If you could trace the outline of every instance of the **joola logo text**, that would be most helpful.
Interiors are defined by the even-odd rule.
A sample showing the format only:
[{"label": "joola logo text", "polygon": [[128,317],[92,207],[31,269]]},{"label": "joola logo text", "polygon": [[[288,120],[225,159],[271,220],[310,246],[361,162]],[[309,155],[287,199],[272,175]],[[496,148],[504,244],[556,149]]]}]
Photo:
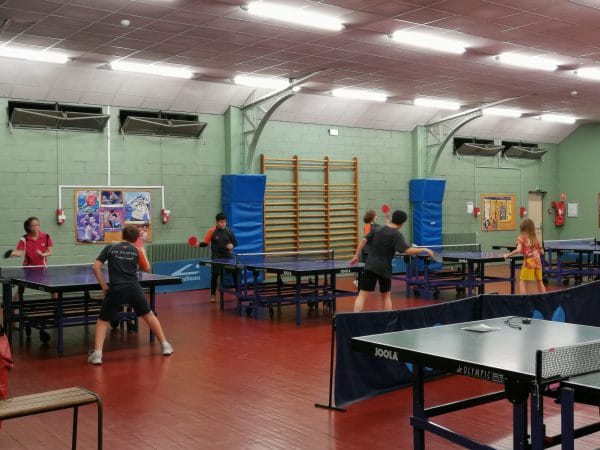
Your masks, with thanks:
[{"label": "joola logo text", "polygon": [[388,349],[376,348],[375,349],[375,356],[384,358],[397,361],[399,360],[398,357],[397,352]]}]

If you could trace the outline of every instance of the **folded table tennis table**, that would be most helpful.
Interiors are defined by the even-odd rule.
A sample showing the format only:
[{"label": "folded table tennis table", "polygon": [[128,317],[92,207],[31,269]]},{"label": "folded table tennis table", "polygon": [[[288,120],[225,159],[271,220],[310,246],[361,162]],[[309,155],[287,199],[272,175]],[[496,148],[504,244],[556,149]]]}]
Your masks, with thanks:
[{"label": "folded table tennis table", "polygon": [[[23,334],[26,329],[36,328],[41,331],[51,328],[57,328],[57,353],[63,355],[63,330],[65,326],[86,325],[96,321],[101,302],[91,298],[90,291],[102,290],[94,275],[91,263],[82,265],[44,266],[33,266],[0,268],[0,280],[2,284],[3,302],[3,323],[8,335],[11,340],[13,324],[18,326],[20,344],[23,344]],[[156,312],[155,297],[155,287],[159,285],[181,284],[182,278],[143,272],[138,272],[138,279],[142,287],[149,290],[149,301],[152,311]],[[41,300],[25,300],[22,291],[26,288],[56,294],[56,298]],[[12,297],[12,286],[17,286],[19,294],[15,305]],[[105,279],[110,283],[106,268],[103,268]],[[135,318],[132,312],[128,317]],[[151,341],[155,338],[150,334]],[[72,294],[67,297],[63,294]]]}]

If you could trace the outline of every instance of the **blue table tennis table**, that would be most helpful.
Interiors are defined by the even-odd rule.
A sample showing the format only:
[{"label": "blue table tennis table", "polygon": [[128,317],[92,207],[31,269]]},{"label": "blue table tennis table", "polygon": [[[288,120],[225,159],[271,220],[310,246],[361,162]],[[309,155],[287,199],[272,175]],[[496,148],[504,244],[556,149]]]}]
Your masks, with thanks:
[{"label": "blue table tennis table", "polygon": [[[558,284],[569,284],[569,280],[572,278],[575,284],[581,284],[585,278],[592,279],[600,276],[600,245],[597,239],[593,238],[585,238],[581,239],[553,240],[547,240],[543,241],[544,254],[542,260],[543,268],[543,275],[545,280],[554,280]],[[516,244],[509,245],[496,245],[492,247],[495,249],[505,249],[511,251],[516,249]]]},{"label": "blue table tennis table", "polygon": [[[491,450],[491,446],[435,423],[431,418],[507,398],[513,405],[513,448],[521,450],[540,450],[573,438],[564,426],[562,435],[546,436],[544,421],[544,397],[554,393],[559,382],[587,371],[600,369],[600,328],[566,323],[515,317],[503,317],[476,321],[352,338],[352,349],[372,356],[412,364],[413,379],[412,388],[413,395],[411,423],[413,430],[413,449],[425,450],[425,431],[468,448]],[[441,405],[425,406],[425,391],[424,372],[426,368],[492,382],[503,386],[502,390]],[[529,401],[530,422],[530,435],[528,431],[527,407]],[[578,391],[577,377],[571,382]]]},{"label": "blue table tennis table", "polygon": [[[360,273],[363,269],[363,264],[352,265],[345,261],[302,259],[302,252],[299,252],[299,258],[295,260],[270,260],[268,254],[240,254],[233,258],[219,259],[203,259],[198,262],[202,265],[211,266],[220,272],[223,281],[223,274],[228,271],[236,273],[238,282],[232,292],[236,296],[240,313],[243,307],[257,319],[260,314],[260,307],[267,306],[271,315],[274,315],[273,306],[296,305],[296,324],[300,326],[302,319],[302,304],[307,304],[311,307],[316,307],[320,301],[334,312],[336,308],[336,300],[341,297],[356,296],[358,292],[339,289],[337,285],[337,275],[341,274]],[[224,309],[224,295],[225,291],[222,280],[219,289],[220,293],[220,308]],[[270,274],[275,275],[275,281],[264,280]]]},{"label": "blue table tennis table", "polygon": [[[405,281],[406,285],[406,295],[410,297],[411,291],[427,297],[432,296],[436,299],[441,289],[455,289],[459,291],[466,291],[468,296],[472,296],[476,290],[482,295],[485,291],[485,285],[489,283],[510,282],[511,288],[511,293],[515,293],[515,258],[509,258],[510,268],[509,277],[491,276],[484,271],[487,263],[506,262],[502,252],[465,251],[442,251],[434,258],[443,260],[441,264],[425,254],[414,256],[404,255],[406,266],[406,273],[402,275],[394,275],[394,279]],[[443,263],[455,263],[456,267],[449,271]]]},{"label": "blue table tennis table", "polygon": [[[0,268],[0,280],[2,284],[3,302],[3,322],[8,338],[12,340],[12,327],[18,324],[19,340],[23,344],[24,334],[30,332],[32,328],[39,329],[42,340],[46,341],[50,338],[45,329],[57,328],[57,353],[63,355],[63,329],[68,326],[87,325],[95,323],[101,304],[101,300],[91,298],[90,291],[102,290],[93,273],[91,263],[86,265],[42,266]],[[138,272],[138,278],[142,287],[148,289],[150,307],[156,314],[155,295],[155,287],[159,285],[181,284],[182,278],[142,272]],[[56,294],[56,298],[44,299],[24,299],[23,292],[25,288]],[[133,312],[122,312],[119,319],[134,319],[137,326],[137,319]],[[12,286],[18,287],[18,298],[13,303]],[[107,271],[103,268],[106,280],[110,283]],[[150,341],[155,337],[150,334]]]}]

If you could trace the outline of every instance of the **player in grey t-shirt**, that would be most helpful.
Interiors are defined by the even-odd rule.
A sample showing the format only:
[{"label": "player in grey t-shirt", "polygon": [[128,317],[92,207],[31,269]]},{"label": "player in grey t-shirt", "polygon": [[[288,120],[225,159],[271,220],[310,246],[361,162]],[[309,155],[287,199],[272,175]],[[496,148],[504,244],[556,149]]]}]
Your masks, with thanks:
[{"label": "player in grey t-shirt", "polygon": [[402,234],[399,230],[408,218],[404,211],[398,210],[392,214],[391,223],[373,230],[361,240],[350,263],[355,265],[359,260],[361,252],[366,244],[370,246],[369,255],[359,285],[359,292],[354,305],[354,312],[362,312],[364,304],[370,293],[374,291],[378,282],[384,310],[392,310],[391,293],[392,260],[396,252],[412,255],[417,255],[423,253],[433,256],[432,250],[422,247],[417,248],[408,246]]},{"label": "player in grey t-shirt", "polygon": [[[166,339],[160,323],[148,305],[145,294],[138,280],[137,273],[138,266],[143,271],[150,272],[150,266],[142,245],[138,248],[134,244],[139,236],[139,229],[136,225],[128,224],[123,228],[123,242],[106,246],[96,260],[92,268],[95,276],[102,289],[104,298],[99,316],[96,325],[94,350],[90,351],[88,358],[90,364],[98,365],[102,364],[102,355],[104,342],[109,323],[114,319],[125,304],[132,306],[135,312],[149,327],[161,344],[163,355],[168,356],[174,352],[173,347]],[[101,267],[108,261],[109,285],[106,281]]]}]

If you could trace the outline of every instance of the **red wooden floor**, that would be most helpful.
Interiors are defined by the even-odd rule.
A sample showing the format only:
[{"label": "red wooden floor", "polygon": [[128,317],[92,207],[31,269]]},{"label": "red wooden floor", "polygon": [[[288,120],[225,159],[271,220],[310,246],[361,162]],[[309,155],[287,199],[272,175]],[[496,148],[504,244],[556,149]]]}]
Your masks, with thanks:
[{"label": "red wooden floor", "polygon": [[[124,330],[113,330],[107,340],[103,366],[97,367],[86,364],[86,354],[91,345],[94,327],[67,329],[65,341],[65,356],[56,357],[54,334],[50,345],[42,344],[35,332],[23,347],[12,346],[16,364],[10,375],[10,394],[19,395],[71,386],[83,386],[101,394],[105,409],[104,439],[106,449],[319,449],[412,448],[412,431],[409,425],[410,391],[405,389],[355,404],[344,413],[314,407],[314,403],[327,403],[328,395],[331,317],[328,313],[304,310],[302,327],[295,326],[293,307],[285,307],[271,319],[267,316],[259,321],[234,314],[235,301],[228,299],[224,313],[209,302],[207,290],[158,296],[159,317],[176,351],[172,357],[161,357],[158,344],[149,345],[144,324],[139,334],[129,334]],[[57,412],[4,422],[0,435],[0,449],[64,449],[70,446],[71,412]],[[506,400],[449,416],[438,418],[438,422],[468,433],[498,448],[511,448],[511,406]],[[498,386],[459,377],[448,377],[429,383],[427,399],[433,401],[450,401],[463,395],[491,391]],[[95,407],[80,408],[79,444],[82,449],[95,448]],[[404,286],[396,281],[393,290],[394,308],[403,308],[426,304],[433,301],[404,297]],[[549,402],[547,420],[550,433],[559,431],[558,408]],[[598,409],[580,406],[578,420],[589,421],[597,418]],[[458,448],[428,435],[427,449]],[[591,437],[578,442],[578,448],[600,448],[600,438]],[[338,311],[351,311],[353,298],[338,302]],[[367,309],[377,309],[379,301],[371,298]],[[501,285],[493,289],[507,293],[508,285]],[[450,292],[444,292],[440,301],[450,299]],[[350,278],[341,282],[350,288]]]}]

